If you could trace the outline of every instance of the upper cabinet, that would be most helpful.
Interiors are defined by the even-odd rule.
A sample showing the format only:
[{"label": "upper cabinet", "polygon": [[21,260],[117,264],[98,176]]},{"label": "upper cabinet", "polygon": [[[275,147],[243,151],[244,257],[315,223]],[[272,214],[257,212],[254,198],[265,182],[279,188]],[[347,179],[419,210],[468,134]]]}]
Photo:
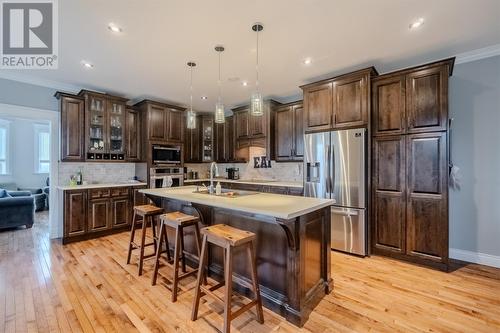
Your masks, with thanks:
[{"label": "upper cabinet", "polygon": [[299,101],[281,106],[276,109],[274,117],[275,139],[275,157],[276,161],[299,161],[303,160],[304,148],[303,121],[303,106],[302,101]]},{"label": "upper cabinet", "polygon": [[117,161],[125,159],[126,113],[126,99],[118,97],[85,90],[83,90],[78,94],[85,99],[85,151],[87,160],[113,160]]},{"label": "upper cabinet", "polygon": [[244,161],[248,160],[249,152],[250,147],[256,147],[265,149],[265,154],[269,158],[274,159],[274,112],[281,104],[273,100],[268,100],[264,102],[264,114],[261,116],[255,116],[250,114],[250,107],[247,105],[236,108],[232,110],[234,115],[235,158],[240,161]]},{"label": "upper cabinet", "polygon": [[451,59],[379,76],[372,81],[372,100],[373,116],[372,123],[374,135],[384,135],[420,133],[432,131],[441,131],[447,129],[448,107],[448,80],[453,64]]},{"label": "upper cabinet", "polygon": [[185,117],[184,108],[148,100],[145,100],[136,104],[135,107],[140,110],[143,118],[143,129],[145,132],[145,136],[149,141],[162,142],[184,142],[184,129]]},{"label": "upper cabinet", "polygon": [[61,128],[60,132],[61,136],[61,160],[66,162],[69,161],[85,161],[84,144],[84,99],[80,97],[57,92],[56,96],[60,101],[61,123]]},{"label": "upper cabinet", "polygon": [[214,137],[215,145],[215,161],[219,163],[227,163],[236,161],[235,150],[235,139],[234,116],[230,116],[225,118],[225,123],[215,123],[215,133]]},{"label": "upper cabinet", "polygon": [[304,128],[305,132],[323,131],[332,129],[358,127],[367,126],[370,107],[370,79],[378,74],[373,67],[368,68],[333,78],[302,86],[304,97]]},{"label": "upper cabinet", "polygon": [[128,107],[126,110],[126,130],[125,134],[126,142],[126,159],[129,161],[140,161],[142,156],[142,138],[141,121],[139,111]]},{"label": "upper cabinet", "polygon": [[200,127],[202,122],[202,116],[197,115],[196,120],[196,128],[192,129],[185,129],[184,150],[184,159],[185,163],[198,163],[202,161],[201,152],[201,137],[200,133],[201,133]]}]

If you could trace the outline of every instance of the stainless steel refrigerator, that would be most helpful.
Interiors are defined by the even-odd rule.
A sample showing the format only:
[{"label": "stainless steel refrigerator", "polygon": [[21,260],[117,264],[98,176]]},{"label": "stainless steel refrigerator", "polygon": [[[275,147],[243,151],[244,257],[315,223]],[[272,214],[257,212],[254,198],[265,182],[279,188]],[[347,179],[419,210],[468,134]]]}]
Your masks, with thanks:
[{"label": "stainless steel refrigerator", "polygon": [[351,129],[309,134],[305,134],[304,175],[304,195],[308,197],[329,198],[337,200],[331,211],[331,248],[338,250],[359,255],[367,255],[367,219],[366,204],[367,200],[366,147],[366,129]]}]

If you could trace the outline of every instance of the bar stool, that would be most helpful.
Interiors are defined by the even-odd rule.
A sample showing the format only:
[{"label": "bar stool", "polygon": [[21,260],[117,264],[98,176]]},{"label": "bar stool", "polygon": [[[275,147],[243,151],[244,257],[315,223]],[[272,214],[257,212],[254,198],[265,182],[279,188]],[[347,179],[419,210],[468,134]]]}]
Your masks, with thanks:
[{"label": "bar stool", "polygon": [[[129,264],[131,259],[132,251],[138,249],[140,252],[138,266],[138,275],[141,276],[143,269],[143,261],[154,256],[155,256],[157,248],[156,224],[155,217],[163,213],[163,209],[152,205],[142,205],[138,206],[134,206],[134,214],[131,229],[127,260],[127,264]],[[142,231],[140,244],[136,244],[134,241],[136,226],[140,223],[142,223]],[[153,236],[153,242],[145,244],[148,222],[150,222]],[[150,246],[154,246],[154,253],[144,256],[144,249]],[[136,216],[140,216],[143,220],[136,220]]]},{"label": "bar stool", "polygon": [[[163,239],[165,239],[167,249],[169,248],[166,226],[176,229],[176,236],[174,248],[173,276],[172,299],[171,297],[172,302],[176,302],[177,298],[179,281],[185,278],[196,274],[198,270],[196,269],[187,272],[186,267],[184,241],[184,229],[193,225],[196,239],[195,241],[199,257],[201,244],[200,233],[198,225],[199,217],[188,215],[178,211],[169,213],[160,216],[161,224],[159,234],[159,241],[157,245],[156,257],[155,261],[154,270],[152,277],[152,285],[156,284],[158,273]],[[179,260],[181,260],[183,274],[179,276]],[[167,250],[167,258],[169,262],[171,261],[170,254]]]},{"label": "bar stool", "polygon": [[[222,224],[202,228],[201,231],[203,238],[201,256],[199,267],[192,314],[192,321],[197,320],[200,298],[206,295],[210,295],[216,300],[222,303],[224,307],[224,324],[223,333],[230,333],[230,322],[237,317],[255,305],[256,306],[258,323],[264,324],[262,304],[257,276],[256,264],[254,250],[255,234],[251,232],[242,230]],[[251,274],[252,284],[241,281],[247,287],[253,289],[255,298],[250,302],[231,313],[232,281],[232,270],[233,250],[238,247],[246,247],[248,257],[251,268]],[[201,283],[205,274],[207,243],[211,243],[224,248],[224,281],[212,287],[204,286]],[[214,291],[225,285],[224,300],[217,296]]]}]

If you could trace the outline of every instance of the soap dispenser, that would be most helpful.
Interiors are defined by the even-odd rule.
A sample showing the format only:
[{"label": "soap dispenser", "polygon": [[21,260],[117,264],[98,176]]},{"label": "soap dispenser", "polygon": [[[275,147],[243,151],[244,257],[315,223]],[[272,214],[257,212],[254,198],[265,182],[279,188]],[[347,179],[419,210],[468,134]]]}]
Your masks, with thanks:
[{"label": "soap dispenser", "polygon": [[216,186],[216,195],[220,195],[222,191],[222,189],[219,181]]}]

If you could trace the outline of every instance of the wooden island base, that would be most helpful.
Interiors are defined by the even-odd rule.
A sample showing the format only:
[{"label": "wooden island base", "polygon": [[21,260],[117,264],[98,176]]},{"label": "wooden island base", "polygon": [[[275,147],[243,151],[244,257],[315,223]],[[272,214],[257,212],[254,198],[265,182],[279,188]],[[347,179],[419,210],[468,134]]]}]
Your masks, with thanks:
[{"label": "wooden island base", "polygon": [[[200,217],[200,227],[218,224],[226,224],[241,229],[251,231],[257,235],[256,247],[257,269],[263,303],[265,307],[279,314],[295,325],[302,327],[312,311],[322,298],[332,290],[333,286],[330,270],[330,208],[326,207],[289,220],[203,205],[164,198],[147,194],[151,200],[168,211],[177,210]],[[250,290],[243,285],[250,283],[250,267],[245,253],[236,251],[233,263],[233,289],[245,295],[250,295]],[[223,276],[222,248],[210,247],[208,253],[209,275],[217,280],[221,280]],[[194,234],[187,231],[185,245],[188,264],[196,267]],[[173,230],[169,230],[169,239],[174,239]],[[169,244],[172,252],[174,244]]]}]

